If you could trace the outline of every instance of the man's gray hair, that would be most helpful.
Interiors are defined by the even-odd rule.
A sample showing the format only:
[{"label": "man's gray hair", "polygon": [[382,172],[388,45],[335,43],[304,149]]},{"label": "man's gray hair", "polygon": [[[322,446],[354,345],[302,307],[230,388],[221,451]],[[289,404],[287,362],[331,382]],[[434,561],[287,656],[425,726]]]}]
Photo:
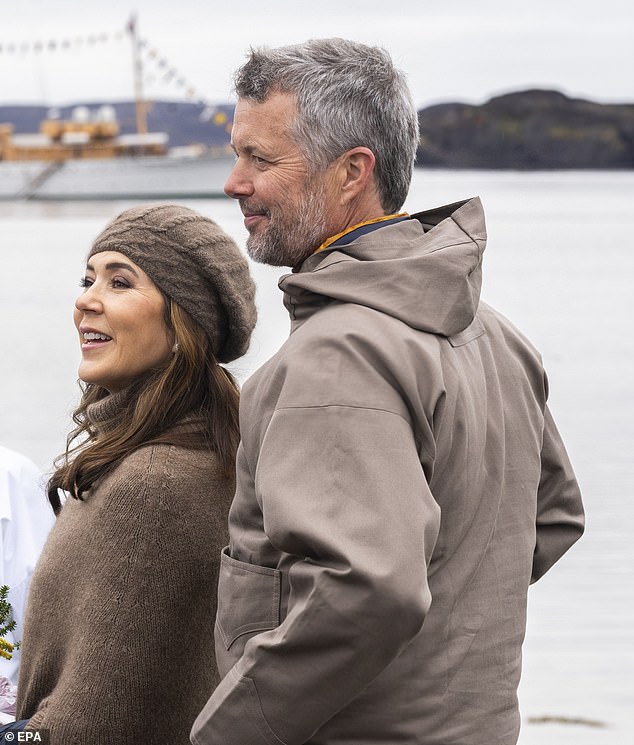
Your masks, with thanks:
[{"label": "man's gray hair", "polygon": [[346,151],[359,146],[370,148],[376,158],[375,177],[382,206],[386,213],[397,212],[404,203],[409,189],[419,137],[418,118],[404,74],[394,66],[389,53],[380,48],[338,38],[310,40],[304,43],[282,47],[251,49],[246,63],[238,69],[234,78],[235,90],[238,97],[261,103],[276,91],[294,95],[298,114],[292,130],[292,135],[312,168],[316,170],[324,169]]}]

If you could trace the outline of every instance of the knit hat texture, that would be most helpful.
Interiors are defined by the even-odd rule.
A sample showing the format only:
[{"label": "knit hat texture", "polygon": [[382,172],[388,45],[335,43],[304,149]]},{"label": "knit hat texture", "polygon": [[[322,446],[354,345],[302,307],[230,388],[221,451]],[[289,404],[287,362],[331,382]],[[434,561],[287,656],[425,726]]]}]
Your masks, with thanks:
[{"label": "knit hat texture", "polygon": [[97,236],[88,257],[100,252],[116,251],[125,255],[145,272],[165,295],[172,299],[195,319],[205,331],[210,340],[213,353],[220,362],[229,362],[241,356],[247,351],[257,315],[254,302],[255,285],[251,277],[247,260],[233,240],[211,219],[189,208],[180,205],[165,204],[136,206],[121,213]]}]

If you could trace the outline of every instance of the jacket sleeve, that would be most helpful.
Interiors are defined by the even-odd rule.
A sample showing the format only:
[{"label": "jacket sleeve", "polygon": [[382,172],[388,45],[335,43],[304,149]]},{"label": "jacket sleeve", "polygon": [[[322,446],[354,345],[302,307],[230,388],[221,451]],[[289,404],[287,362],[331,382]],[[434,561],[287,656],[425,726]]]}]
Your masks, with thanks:
[{"label": "jacket sleeve", "polygon": [[535,582],[546,573],[577,540],[582,535],[584,528],[584,512],[579,488],[565,448],[548,407],[546,407],[541,458],[542,472],[537,494],[536,543],[533,559],[531,582]]},{"label": "jacket sleeve", "polygon": [[256,495],[261,504],[266,536],[275,549],[295,559],[288,573],[289,603],[280,626],[253,636],[196,721],[191,742],[207,745],[255,745],[259,743],[297,745],[305,742],[371,683],[420,630],[431,601],[426,572],[439,529],[440,512],[426,482],[409,421],[392,411],[350,406],[332,405],[277,409],[262,439],[255,478]]}]

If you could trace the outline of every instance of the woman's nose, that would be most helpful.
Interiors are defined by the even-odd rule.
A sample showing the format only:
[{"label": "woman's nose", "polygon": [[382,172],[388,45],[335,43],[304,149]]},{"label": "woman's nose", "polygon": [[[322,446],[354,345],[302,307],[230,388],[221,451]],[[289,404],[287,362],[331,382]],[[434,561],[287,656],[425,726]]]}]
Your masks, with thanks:
[{"label": "woman's nose", "polygon": [[75,299],[75,307],[78,311],[85,312],[99,312],[102,306],[100,296],[98,291],[95,287],[95,284],[93,284],[87,288]]}]

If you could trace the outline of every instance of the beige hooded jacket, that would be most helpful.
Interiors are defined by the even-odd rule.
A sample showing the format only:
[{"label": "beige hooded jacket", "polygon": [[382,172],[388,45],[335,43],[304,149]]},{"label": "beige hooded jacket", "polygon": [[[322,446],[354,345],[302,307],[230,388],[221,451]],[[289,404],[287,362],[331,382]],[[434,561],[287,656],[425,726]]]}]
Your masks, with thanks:
[{"label": "beige hooded jacket", "polygon": [[237,491],[230,515],[230,545],[222,555],[215,651],[223,680],[193,726],[192,741],[201,745],[351,745],[509,745],[516,742],[519,728],[517,697],[528,585],[550,568],[583,532],[583,511],[577,482],[546,404],[547,384],[538,353],[509,322],[479,300],[486,227],[478,198],[380,228],[346,245],[312,255],[297,272],[280,280],[293,325],[288,342],[245,384],[241,405],[242,446],[239,453]]}]

